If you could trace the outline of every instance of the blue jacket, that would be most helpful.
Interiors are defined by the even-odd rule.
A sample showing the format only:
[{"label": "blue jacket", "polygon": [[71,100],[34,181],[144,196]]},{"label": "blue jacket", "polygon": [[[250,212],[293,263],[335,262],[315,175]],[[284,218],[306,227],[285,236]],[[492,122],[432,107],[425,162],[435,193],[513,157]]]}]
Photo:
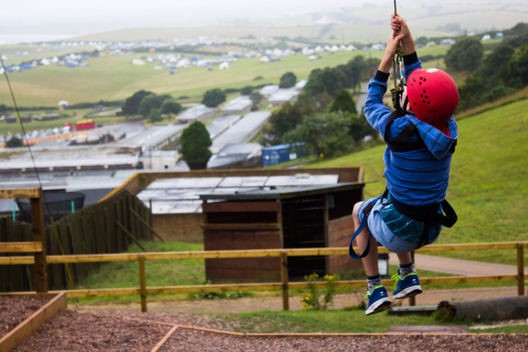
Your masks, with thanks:
[{"label": "blue jacket", "polygon": [[[448,185],[452,151],[458,135],[457,125],[452,115],[448,121],[449,137],[431,125],[421,121],[411,113],[397,119],[390,125],[389,138],[394,138],[410,123],[416,127],[416,131],[409,137],[409,141],[417,141],[420,137],[425,144],[425,148],[402,152],[393,152],[387,147],[384,155],[386,184],[391,196],[402,203],[413,206],[433,205],[442,202],[445,198]],[[383,104],[383,97],[387,89],[388,74],[378,71],[375,77],[369,81],[368,96],[365,104],[364,111],[366,117],[371,126],[384,136],[387,121],[393,110]],[[422,68],[416,54],[404,57],[404,67],[406,77],[417,68]]]}]

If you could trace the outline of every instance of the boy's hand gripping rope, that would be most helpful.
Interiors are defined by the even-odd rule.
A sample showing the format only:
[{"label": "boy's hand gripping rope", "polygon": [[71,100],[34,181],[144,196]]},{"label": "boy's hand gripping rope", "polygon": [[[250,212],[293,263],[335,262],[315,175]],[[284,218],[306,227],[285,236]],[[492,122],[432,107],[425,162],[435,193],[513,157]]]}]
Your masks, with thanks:
[{"label": "boy's hand gripping rope", "polygon": [[[393,77],[394,87],[390,90],[394,109],[401,113],[403,109],[400,102],[401,100],[401,96],[403,92],[405,84],[405,79],[403,71],[403,55],[401,43],[399,44],[396,54],[393,60]],[[397,9],[396,0],[394,0],[394,15],[397,16]],[[399,33],[393,31],[393,38]]]}]

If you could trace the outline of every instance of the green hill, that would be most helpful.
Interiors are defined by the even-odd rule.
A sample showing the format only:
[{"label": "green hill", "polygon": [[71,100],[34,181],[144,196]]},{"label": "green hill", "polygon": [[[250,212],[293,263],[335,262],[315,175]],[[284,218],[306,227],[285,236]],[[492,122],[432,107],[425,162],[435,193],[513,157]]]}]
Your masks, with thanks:
[{"label": "green hill", "polygon": [[[453,158],[450,185],[447,197],[459,215],[459,222],[452,229],[444,229],[438,243],[459,243],[513,241],[528,240],[528,100],[525,99],[472,116],[458,122],[460,135],[456,152]],[[384,187],[383,171],[384,167],[382,158],[385,146],[374,148],[310,166],[322,167],[359,165],[365,167],[365,197],[375,196],[382,192]],[[516,262],[515,253],[510,250],[492,251],[454,252],[454,256],[512,264]]]}]

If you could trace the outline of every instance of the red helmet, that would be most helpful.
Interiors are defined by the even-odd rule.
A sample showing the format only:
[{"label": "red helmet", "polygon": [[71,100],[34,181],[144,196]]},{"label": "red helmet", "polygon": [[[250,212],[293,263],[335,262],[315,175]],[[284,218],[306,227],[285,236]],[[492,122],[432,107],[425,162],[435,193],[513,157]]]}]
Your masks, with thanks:
[{"label": "red helmet", "polygon": [[454,113],[459,101],[459,94],[455,81],[445,72],[438,69],[417,69],[412,72],[407,81],[407,94],[411,109],[416,116],[422,121],[432,124],[438,124],[447,121]]}]

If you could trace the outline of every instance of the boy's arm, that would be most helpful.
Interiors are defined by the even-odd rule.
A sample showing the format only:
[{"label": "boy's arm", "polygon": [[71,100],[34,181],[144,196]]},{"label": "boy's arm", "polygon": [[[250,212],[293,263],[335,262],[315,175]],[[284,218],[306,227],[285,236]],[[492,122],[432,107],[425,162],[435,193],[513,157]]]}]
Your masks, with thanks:
[{"label": "boy's arm", "polygon": [[369,83],[368,94],[364,110],[368,123],[381,134],[383,135],[385,129],[386,121],[392,112],[390,108],[383,104],[383,97],[387,89],[387,83],[392,63],[396,53],[397,48],[401,39],[401,33],[393,37],[392,33],[387,42],[385,52],[379,65],[375,76]]}]

